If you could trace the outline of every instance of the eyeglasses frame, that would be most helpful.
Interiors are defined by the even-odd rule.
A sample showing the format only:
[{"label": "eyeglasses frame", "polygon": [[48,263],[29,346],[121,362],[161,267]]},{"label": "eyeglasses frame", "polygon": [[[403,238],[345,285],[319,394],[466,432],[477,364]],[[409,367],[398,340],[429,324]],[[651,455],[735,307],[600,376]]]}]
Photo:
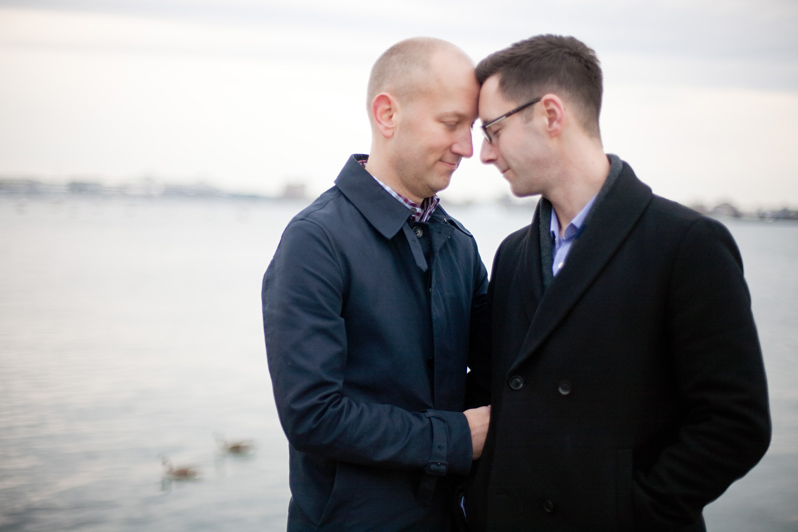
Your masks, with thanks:
[{"label": "eyeglasses frame", "polygon": [[523,110],[532,105],[541,101],[542,97],[538,97],[529,102],[517,107],[495,119],[481,125],[481,129],[484,137],[490,145],[494,143],[487,128]]}]

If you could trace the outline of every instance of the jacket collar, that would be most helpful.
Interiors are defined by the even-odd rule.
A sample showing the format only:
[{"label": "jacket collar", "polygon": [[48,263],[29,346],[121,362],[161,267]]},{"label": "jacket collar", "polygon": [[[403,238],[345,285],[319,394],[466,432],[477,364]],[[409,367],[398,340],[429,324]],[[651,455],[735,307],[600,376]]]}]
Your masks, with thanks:
[{"label": "jacket collar", "polygon": [[[590,286],[624,241],[652,199],[651,189],[637,178],[629,165],[623,162],[623,167],[616,181],[609,187],[600,203],[595,204],[584,232],[569,253],[568,266],[563,268],[542,295],[535,309],[529,309],[533,314],[529,328],[518,357],[511,368],[512,372],[541,345]],[[532,284],[543,285],[540,274],[539,227],[540,219],[530,228],[529,239],[533,245],[527,249],[527,263],[536,274]]]},{"label": "jacket collar", "polygon": [[387,239],[393,238],[401,229],[410,216],[411,211],[385,191],[382,187],[358,162],[355,155],[351,155],[336,179],[335,184],[347,198],[374,227]]}]

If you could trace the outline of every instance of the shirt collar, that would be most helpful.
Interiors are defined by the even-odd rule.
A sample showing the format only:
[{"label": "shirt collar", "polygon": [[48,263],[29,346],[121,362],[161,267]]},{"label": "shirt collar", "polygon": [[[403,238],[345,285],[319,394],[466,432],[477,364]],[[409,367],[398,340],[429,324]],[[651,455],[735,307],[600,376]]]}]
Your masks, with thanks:
[{"label": "shirt collar", "polygon": [[[565,230],[563,240],[567,240],[580,235],[584,231],[588,217],[591,213],[591,208],[597,201],[600,203],[612,187],[622,171],[623,163],[617,155],[611,154],[607,154],[607,159],[610,164],[610,168],[606,179],[599,192],[593,197],[573,220]],[[559,239],[559,222],[553,208],[551,214],[550,230],[556,243]]]},{"label": "shirt collar", "polygon": [[[596,199],[597,195],[589,201],[565,229],[562,239],[566,241],[576,238],[581,234],[585,227],[584,223],[590,210]],[[552,208],[550,230],[556,242],[560,237],[560,227],[557,215]]]}]

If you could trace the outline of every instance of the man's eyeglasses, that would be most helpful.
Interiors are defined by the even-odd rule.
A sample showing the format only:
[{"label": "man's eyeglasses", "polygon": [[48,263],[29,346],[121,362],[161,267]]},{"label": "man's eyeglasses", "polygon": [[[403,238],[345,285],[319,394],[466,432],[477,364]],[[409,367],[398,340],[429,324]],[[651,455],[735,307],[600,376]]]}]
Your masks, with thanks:
[{"label": "man's eyeglasses", "polygon": [[481,125],[481,129],[484,136],[488,143],[492,144],[493,140],[489,131],[488,132],[488,128],[497,123],[507,118],[512,115],[521,111],[534,104],[539,102],[542,98],[538,97],[529,102],[517,107],[495,119]]}]

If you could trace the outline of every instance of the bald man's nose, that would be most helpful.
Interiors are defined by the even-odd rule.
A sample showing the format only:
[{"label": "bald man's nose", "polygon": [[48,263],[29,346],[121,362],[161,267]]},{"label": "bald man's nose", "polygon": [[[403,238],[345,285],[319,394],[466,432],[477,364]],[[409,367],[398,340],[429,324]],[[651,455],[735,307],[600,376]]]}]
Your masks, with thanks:
[{"label": "bald man's nose", "polygon": [[469,159],[473,154],[472,133],[470,128],[461,133],[458,137],[456,142],[452,148],[452,151],[456,154]]}]

